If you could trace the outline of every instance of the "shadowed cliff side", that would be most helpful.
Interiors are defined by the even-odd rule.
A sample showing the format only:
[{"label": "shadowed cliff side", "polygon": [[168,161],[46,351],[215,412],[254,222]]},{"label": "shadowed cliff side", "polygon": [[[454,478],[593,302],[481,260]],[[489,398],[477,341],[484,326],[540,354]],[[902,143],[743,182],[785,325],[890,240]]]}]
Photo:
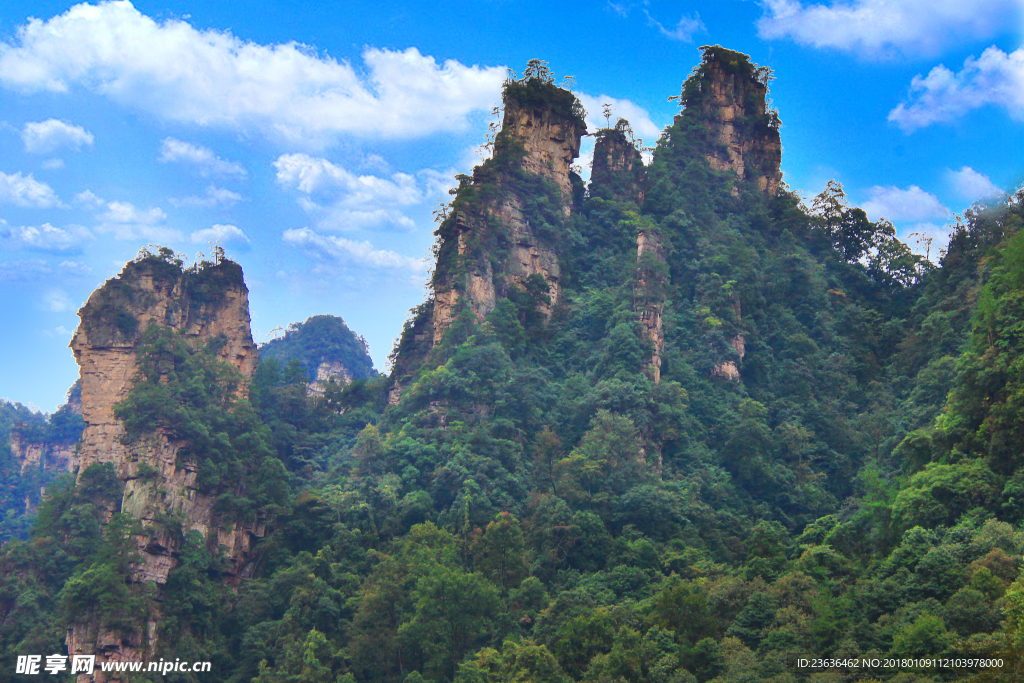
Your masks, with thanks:
[{"label": "shadowed cliff side", "polygon": [[590,196],[603,199],[636,203],[642,206],[644,197],[644,168],[641,154],[632,138],[632,132],[628,122],[620,118],[614,127],[600,130],[595,133],[596,138],[589,191]]}]

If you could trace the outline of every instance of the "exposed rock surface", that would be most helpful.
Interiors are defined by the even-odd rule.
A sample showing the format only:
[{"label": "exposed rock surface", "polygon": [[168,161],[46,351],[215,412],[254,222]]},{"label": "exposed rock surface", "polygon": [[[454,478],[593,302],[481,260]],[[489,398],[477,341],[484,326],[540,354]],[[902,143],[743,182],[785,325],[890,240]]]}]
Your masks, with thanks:
[{"label": "exposed rock surface", "polygon": [[[176,566],[182,536],[197,530],[213,548],[224,552],[230,577],[244,577],[251,571],[250,552],[255,541],[266,532],[259,520],[247,526],[221,522],[214,509],[217,498],[196,489],[196,466],[177,458],[181,445],[162,433],[128,443],[124,426],[114,415],[114,405],[126,397],[134,379],[139,335],[151,324],[167,326],[182,333],[194,350],[213,341],[219,358],[234,365],[247,380],[252,375],[257,355],[251,336],[247,292],[239,265],[227,260],[195,272],[182,272],[176,265],[151,256],[128,264],[120,274],[95,292],[80,311],[81,323],[70,345],[80,368],[82,412],[85,426],[78,453],[80,472],[96,463],[112,463],[119,478],[126,483],[120,510],[142,521],[143,534],[136,539],[141,560],[134,568],[133,581],[165,584],[169,571]],[[151,611],[148,632],[122,634],[87,620],[70,626],[67,639],[70,654],[96,654],[98,661],[113,659],[142,659],[156,645],[152,636],[159,615]],[[165,522],[168,518],[181,520],[181,529],[172,531]]]},{"label": "exposed rock surface", "polygon": [[632,141],[627,137],[628,123],[621,119],[616,127],[599,131],[596,136],[591,175],[590,190],[591,196],[618,201],[631,201],[641,205],[644,198],[643,180],[644,169],[641,155]]},{"label": "exposed rock surface", "polygon": [[343,364],[337,361],[322,361],[318,366],[316,372],[316,378],[311,382],[307,384],[307,395],[315,397],[322,397],[328,385],[332,380],[341,386],[349,384],[353,379],[352,374]]},{"label": "exposed rock surface", "polygon": [[511,101],[506,98],[502,129],[508,137],[521,143],[526,151],[521,161],[523,170],[552,180],[558,187],[566,201],[565,210],[568,216],[569,205],[573,192],[573,183],[571,177],[571,164],[579,156],[581,136],[586,133],[567,117],[542,104],[533,104]]},{"label": "exposed rock surface", "polygon": [[642,229],[637,236],[637,262],[638,270],[635,305],[641,323],[654,348],[651,357],[644,362],[644,370],[656,384],[660,380],[661,369],[664,353],[665,341],[662,323],[667,285],[666,278],[667,268],[665,264],[664,250],[655,229]]},{"label": "exposed rock surface", "polygon": [[9,437],[12,456],[21,464],[20,471],[24,473],[33,469],[37,469],[47,472],[61,473],[74,471],[78,465],[77,450],[77,443],[45,442],[24,440],[16,430],[12,430]]},{"label": "exposed rock surface", "polygon": [[[734,381],[740,380],[740,365],[745,355],[745,336],[741,333],[736,333],[728,339],[728,344],[735,352],[737,359],[731,359],[724,361],[716,366],[712,372],[712,376]],[[731,304],[732,312],[738,322],[742,320],[741,311],[741,305],[738,298],[733,300]]]},{"label": "exposed rock surface", "polygon": [[699,124],[706,158],[714,170],[734,172],[741,180],[754,180],[761,191],[769,195],[775,195],[781,181],[781,140],[779,135],[777,114],[767,106],[767,82],[771,71],[752,66],[747,56],[718,46],[705,48],[703,62],[688,82],[690,92],[684,91],[683,97],[686,107],[680,117],[696,120]]},{"label": "exposed rock surface", "polygon": [[465,179],[451,216],[442,224],[438,268],[434,276],[433,345],[441,342],[461,304],[467,306],[478,321],[493,311],[497,299],[506,297],[513,286],[525,290],[539,275],[547,291],[538,308],[546,317],[561,298],[561,271],[554,237],[539,230],[531,203],[550,190],[558,215],[548,217],[548,228],[557,229],[570,216],[579,179],[571,169],[586,127],[576,113],[575,97],[551,83],[518,83],[506,89],[502,128],[495,141],[495,157],[476,169],[472,179]]}]

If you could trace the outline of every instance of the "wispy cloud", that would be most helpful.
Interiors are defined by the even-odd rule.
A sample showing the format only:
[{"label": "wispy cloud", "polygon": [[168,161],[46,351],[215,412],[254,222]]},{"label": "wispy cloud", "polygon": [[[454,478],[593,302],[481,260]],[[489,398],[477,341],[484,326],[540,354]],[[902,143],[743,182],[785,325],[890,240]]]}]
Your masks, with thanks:
[{"label": "wispy cloud", "polygon": [[308,228],[286,230],[283,234],[283,241],[289,245],[305,247],[314,252],[320,257],[347,263],[353,263],[380,269],[391,269],[412,271],[418,273],[427,271],[427,266],[424,260],[404,256],[393,251],[375,248],[370,242],[349,240],[335,235],[327,235],[319,234]]},{"label": "wispy cloud", "polygon": [[915,184],[905,189],[893,186],[875,186],[869,189],[869,199],[860,205],[872,220],[877,220],[884,217],[892,221],[914,221],[918,222],[934,218],[941,218],[950,215],[950,210],[942,204],[934,194],[927,192]]},{"label": "wispy cloud", "polygon": [[190,236],[190,241],[195,244],[210,242],[221,244],[247,245],[251,242],[246,234],[238,226],[227,224],[216,224],[209,228],[193,231]]},{"label": "wispy cloud", "polygon": [[183,162],[195,165],[203,176],[216,175],[245,177],[247,173],[246,169],[238,163],[221,159],[211,149],[172,138],[167,138],[162,141],[159,158],[160,162]]},{"label": "wispy cloud", "polygon": [[0,171],[0,203],[7,203],[23,207],[49,208],[63,206],[62,202],[51,187],[44,182],[35,180],[31,173],[26,175],[21,173],[7,174]]},{"label": "wispy cloud", "polygon": [[972,110],[990,105],[1005,108],[1012,118],[1024,121],[1024,47],[1008,54],[994,46],[985,50],[980,58],[968,57],[961,71],[955,73],[943,65],[935,66],[927,76],[916,75],[912,80],[908,100],[900,104],[889,113],[888,120],[896,124],[906,133],[937,123],[951,122]]},{"label": "wispy cloud", "polygon": [[95,229],[98,233],[111,235],[120,240],[148,240],[165,243],[182,239],[181,231],[165,226],[166,216],[164,211],[158,207],[147,209],[139,209],[129,202],[113,201],[106,204],[106,210],[97,216],[99,223]]},{"label": "wispy cloud", "polygon": [[0,240],[4,245],[5,249],[13,250],[18,249],[56,253],[78,252],[82,249],[83,243],[94,238],[89,230],[82,226],[70,226],[66,228],[57,228],[47,222],[39,226],[28,226],[8,227],[0,222]]},{"label": "wispy cloud", "polygon": [[707,30],[697,14],[692,17],[688,17],[684,15],[679,20],[672,28],[668,28],[654,18],[646,8],[643,11],[648,21],[648,24],[658,29],[659,33],[670,39],[685,42],[692,42],[694,36],[698,31]]},{"label": "wispy cloud", "polygon": [[50,288],[43,294],[43,301],[45,309],[51,312],[64,312],[76,309],[76,307],[68,295],[64,290],[56,288]]},{"label": "wispy cloud", "polygon": [[789,38],[800,44],[821,48],[834,48],[873,58],[891,57],[899,55],[924,56],[935,55],[948,46],[990,37],[1021,16],[1019,0],[975,0],[971,2],[960,0],[869,0],[835,1],[830,4],[805,4],[797,0],[764,0],[766,14],[757,23],[760,36],[767,39]]},{"label": "wispy cloud", "polygon": [[209,208],[221,206],[226,207],[231,206],[243,199],[240,194],[226,189],[210,185],[202,196],[190,196],[179,198],[172,198],[167,201],[174,207],[200,208]]},{"label": "wispy cloud", "polygon": [[63,261],[55,266],[42,259],[22,259],[24,260],[0,261],[0,282],[23,281],[36,281],[56,276],[69,276],[80,277],[88,274],[92,271],[85,264],[75,261]]},{"label": "wispy cloud", "polygon": [[318,220],[318,227],[333,229],[349,229],[384,224],[389,224],[408,229],[415,225],[399,208],[423,202],[424,194],[415,176],[404,173],[394,173],[387,177],[355,174],[323,158],[298,153],[281,155],[274,163],[277,173],[277,182],[283,187],[300,192],[299,204]]},{"label": "wispy cloud", "polygon": [[1002,195],[1002,190],[995,185],[987,175],[981,173],[966,165],[957,170],[947,169],[946,178],[953,190],[962,198],[968,200],[982,199]]},{"label": "wispy cloud", "polygon": [[[591,131],[615,124],[620,117],[628,121],[635,134],[649,143],[653,143],[660,136],[661,128],[653,122],[648,111],[628,99],[617,98],[602,94],[598,96],[592,96],[578,91],[577,96],[587,113],[586,122]],[[602,113],[605,104],[609,104],[611,113],[610,121],[606,122]]]},{"label": "wispy cloud", "polygon": [[82,127],[52,118],[44,121],[26,123],[21,133],[26,151],[35,154],[48,154],[64,147],[79,150],[85,146],[93,146],[94,136]]},{"label": "wispy cloud", "polygon": [[51,19],[33,19],[17,29],[11,43],[0,42],[0,86],[27,92],[66,92],[77,86],[166,119],[204,126],[253,127],[289,140],[310,142],[316,138],[340,133],[407,138],[466,128],[470,113],[488,110],[498,98],[506,72],[503,67],[467,66],[452,60],[441,63],[413,48],[402,50],[365,48],[360,68],[318,53],[301,43],[260,44],[240,39],[225,31],[199,30],[183,20],[156,21],[140,12],[129,2],[102,2],[96,5],[80,4]]}]

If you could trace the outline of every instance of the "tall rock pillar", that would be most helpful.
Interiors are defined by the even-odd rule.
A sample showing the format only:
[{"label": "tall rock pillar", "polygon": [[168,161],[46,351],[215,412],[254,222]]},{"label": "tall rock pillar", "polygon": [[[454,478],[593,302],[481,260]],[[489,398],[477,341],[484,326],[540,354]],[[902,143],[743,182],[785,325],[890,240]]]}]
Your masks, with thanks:
[{"label": "tall rock pillar", "polygon": [[583,184],[571,168],[586,129],[578,101],[573,94],[537,77],[505,83],[503,124],[495,140],[493,157],[475,169],[472,178],[463,177],[450,214],[439,228],[440,245],[434,279],[433,344],[440,343],[460,306],[466,306],[479,321],[493,310],[497,299],[507,298],[514,287],[537,298],[538,310],[546,317],[561,298],[561,271],[558,254],[560,234]]}]

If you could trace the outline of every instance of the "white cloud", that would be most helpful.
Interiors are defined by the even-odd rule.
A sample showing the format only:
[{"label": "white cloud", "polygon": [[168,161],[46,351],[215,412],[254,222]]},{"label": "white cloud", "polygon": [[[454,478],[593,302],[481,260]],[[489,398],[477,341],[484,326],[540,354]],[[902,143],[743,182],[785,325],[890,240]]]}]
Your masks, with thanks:
[{"label": "white cloud", "polygon": [[226,244],[230,243],[239,244],[249,244],[250,240],[241,229],[236,226],[228,224],[216,224],[209,228],[193,231],[190,236],[190,242],[195,243],[214,242],[220,244]]},{"label": "white cloud", "polygon": [[355,241],[336,236],[319,234],[308,228],[286,230],[283,234],[283,241],[287,244],[309,248],[320,256],[369,266],[374,268],[406,270],[417,272],[425,272],[428,264],[422,259],[410,258],[389,250],[377,249],[368,241]]},{"label": "white cloud", "polygon": [[7,174],[0,171],[0,203],[8,203],[23,207],[51,208],[63,205],[57,195],[48,184],[35,180],[31,174],[25,175],[21,173]]},{"label": "white cloud", "polygon": [[171,19],[158,22],[139,12],[130,2],[104,2],[96,5],[80,4],[48,20],[32,19],[18,29],[11,43],[0,43],[0,85],[16,90],[65,92],[76,85],[169,120],[208,126],[255,127],[295,141],[344,133],[404,138],[466,128],[468,114],[489,109],[497,99],[506,72],[503,67],[466,66],[450,59],[442,64],[413,48],[397,51],[365,47],[360,69],[296,43],[262,45],[240,39],[225,31],[196,29],[185,21]]},{"label": "white cloud", "polygon": [[998,196],[1003,194],[1002,190],[993,183],[988,176],[977,171],[966,165],[957,171],[947,169],[946,178],[953,189],[962,199],[973,200]]},{"label": "white cloud", "polygon": [[947,217],[951,212],[932,194],[915,185],[911,185],[908,189],[903,189],[893,186],[875,186],[869,189],[870,198],[860,205],[872,220],[884,218],[893,221],[922,221],[932,218]]},{"label": "white cloud", "polygon": [[283,186],[309,194],[334,191],[344,193],[354,204],[393,203],[404,205],[416,203],[422,199],[413,176],[397,172],[389,179],[371,175],[358,176],[325,159],[302,154],[286,154],[280,156],[274,163],[277,173],[277,181]]},{"label": "white cloud", "polygon": [[607,2],[607,7],[617,14],[622,17],[626,17],[633,7],[633,3],[616,3],[609,0]]},{"label": "white cloud", "polygon": [[213,175],[231,175],[241,177],[246,177],[247,173],[246,169],[238,163],[224,160],[217,156],[211,149],[172,138],[167,138],[162,141],[159,159],[162,163],[181,161],[194,164],[199,167],[200,174],[204,176]]},{"label": "white cloud", "polygon": [[50,289],[45,292],[43,297],[44,307],[51,312],[63,312],[75,309],[75,307],[67,293],[60,289]]},{"label": "white cloud", "polygon": [[101,222],[95,228],[98,233],[111,234],[118,240],[138,240],[143,239],[159,242],[169,242],[182,239],[181,233],[177,230],[163,225],[167,217],[163,210],[158,207],[142,210],[127,202],[114,201],[106,204],[107,210],[96,217]]},{"label": "white cloud", "polygon": [[[586,122],[589,130],[593,131],[610,125],[614,126],[618,118],[626,119],[633,129],[636,136],[642,138],[646,144],[651,145],[658,139],[661,133],[661,127],[654,123],[646,109],[626,99],[615,98],[604,94],[596,97],[583,93],[575,93],[587,113]],[[606,103],[611,105],[611,116],[610,121],[606,123],[603,113],[603,106]]]},{"label": "white cloud", "polygon": [[181,198],[172,198],[168,200],[171,205],[177,207],[184,207],[207,208],[221,206],[229,207],[233,205],[242,199],[241,195],[229,190],[211,185],[207,189],[205,194],[201,196],[189,196]]},{"label": "white cloud", "polygon": [[961,0],[865,0],[835,1],[830,4],[804,4],[797,0],[765,0],[766,15],[757,22],[759,36],[768,39],[790,38],[799,44],[840,49],[871,57],[894,56],[898,54],[917,55],[936,55],[945,47],[969,40],[989,38],[1005,28],[1008,23],[1020,17],[1020,0],[974,0],[968,3]]},{"label": "white cloud", "polygon": [[[277,182],[283,187],[301,192],[305,195],[298,200],[301,207],[318,219],[318,228],[348,229],[388,223],[409,229],[415,224],[397,208],[423,202],[424,194],[415,176],[404,173],[395,173],[387,178],[371,175],[357,175],[325,159],[299,153],[281,155],[274,163],[277,173]],[[427,177],[427,184],[436,186],[436,178]]]},{"label": "white cloud", "polygon": [[104,200],[97,196],[92,191],[87,189],[75,195],[74,199],[75,203],[89,208],[96,209],[100,208],[105,204]]},{"label": "white cloud", "polygon": [[85,228],[81,226],[70,226],[66,229],[56,228],[47,222],[38,227],[32,226],[24,226],[0,229],[0,238],[7,249],[27,249],[54,253],[80,250],[84,241],[92,239],[92,234]]},{"label": "white cloud", "polygon": [[417,173],[425,185],[423,192],[425,199],[440,198],[447,201],[449,198],[449,190],[458,186],[454,176],[460,173],[455,168],[450,168],[444,172],[431,169],[423,169]]},{"label": "white cloud", "polygon": [[936,123],[949,122],[974,109],[989,105],[1004,107],[1013,119],[1024,120],[1024,47],[1008,54],[994,46],[985,50],[980,58],[968,57],[961,72],[955,73],[943,65],[935,66],[927,76],[917,75],[912,79],[908,101],[900,104],[889,113],[888,120],[896,124],[906,133]]},{"label": "white cloud", "polygon": [[64,260],[59,265],[59,269],[67,275],[76,276],[84,276],[91,273],[91,268],[86,264],[82,262],[70,260]]},{"label": "white cloud", "polygon": [[64,168],[65,164],[63,160],[59,158],[52,158],[44,161],[41,164],[44,169],[50,170],[54,170]]},{"label": "white cloud", "polygon": [[52,118],[40,122],[30,122],[25,124],[22,134],[24,145],[27,152],[39,154],[46,154],[51,153],[63,147],[79,150],[84,146],[92,146],[95,137],[82,127]]},{"label": "white cloud", "polygon": [[673,28],[669,29],[654,18],[646,8],[643,11],[650,25],[657,28],[662,35],[673,40],[684,42],[692,42],[694,34],[702,30],[706,30],[705,27],[697,14],[693,17],[682,16],[679,21]]}]

